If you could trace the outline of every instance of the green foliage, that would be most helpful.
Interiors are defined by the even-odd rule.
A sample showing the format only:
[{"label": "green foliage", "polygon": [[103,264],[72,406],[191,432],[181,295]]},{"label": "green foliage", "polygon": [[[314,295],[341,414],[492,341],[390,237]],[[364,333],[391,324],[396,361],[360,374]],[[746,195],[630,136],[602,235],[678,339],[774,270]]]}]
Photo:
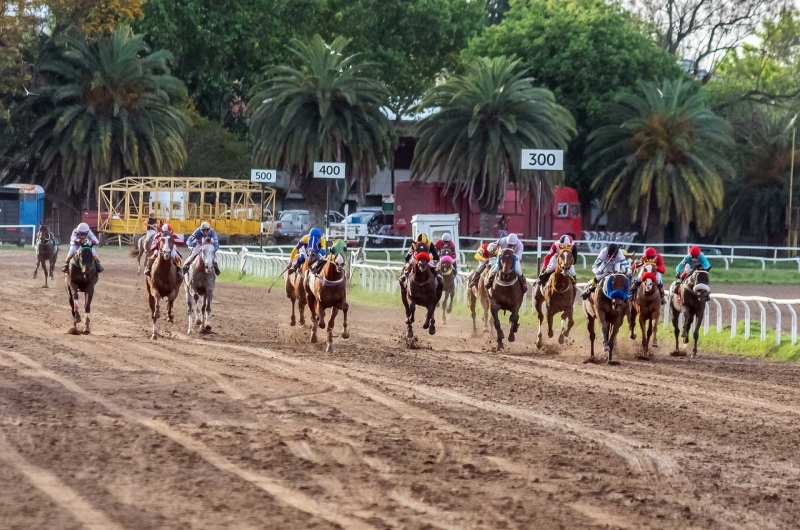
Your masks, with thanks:
[{"label": "green foliage", "polygon": [[171,75],[168,64],[172,56],[163,50],[149,53],[140,35],[133,35],[127,28],[113,31],[109,38],[89,43],[78,37],[61,37],[51,55],[45,56],[36,69],[44,82],[35,88],[36,95],[26,97],[26,106],[38,118],[26,135],[29,143],[16,161],[33,177],[44,177],[44,184],[49,185],[57,181],[64,189],[77,193],[126,175],[155,175],[179,169],[186,161],[183,136],[189,120],[177,104],[187,96],[183,83]]},{"label": "green foliage", "polygon": [[146,33],[148,42],[156,49],[167,49],[173,52],[177,59],[176,75],[185,80],[201,114],[215,120],[237,118],[232,115],[231,103],[236,96],[244,97],[261,78],[262,69],[272,64],[284,64],[290,57],[284,45],[292,38],[304,39],[313,35],[322,8],[327,0],[235,0],[231,1],[205,0],[148,0],[144,7],[144,19],[136,25],[137,30]]},{"label": "green foliage", "polygon": [[480,58],[467,64],[467,74],[452,76],[445,84],[432,88],[421,103],[424,107],[442,109],[423,120],[418,127],[419,138],[412,165],[412,178],[426,179],[436,172],[440,173],[446,186],[455,188],[456,193],[478,199],[483,213],[495,212],[508,182],[523,183],[531,176],[520,171],[521,148],[529,147],[565,149],[574,130],[574,121],[568,110],[556,103],[552,93],[546,89],[533,87],[533,79],[526,77],[527,70],[518,68],[519,62],[500,57],[493,59]]},{"label": "green foliage", "polygon": [[619,90],[633,87],[638,79],[676,78],[682,74],[671,55],[655,46],[648,29],[613,2],[599,0],[512,0],[510,9],[501,23],[488,28],[470,43],[468,56],[514,56],[520,58],[523,66],[530,68],[529,74],[540,85],[550,89],[575,117],[579,134],[570,147],[567,157],[567,184],[577,187],[583,200],[587,202],[592,199],[591,177],[581,170],[585,136],[596,126]]},{"label": "green foliage", "polygon": [[287,171],[298,183],[308,201],[314,224],[325,218],[321,213],[325,195],[324,188],[311,177],[314,161],[343,161],[347,163],[349,179],[364,185],[374,173],[376,167],[386,167],[391,150],[390,134],[391,125],[381,111],[389,96],[385,87],[371,76],[370,65],[360,62],[357,56],[344,56],[343,52],[349,41],[341,36],[328,45],[318,34],[307,44],[294,39],[291,49],[301,65],[298,69],[287,66],[272,67],[265,72],[266,80],[255,88],[249,107],[251,119],[250,130],[254,143],[254,164]]},{"label": "green foliage", "polygon": [[589,136],[587,168],[592,168],[596,175],[593,186],[603,192],[603,204],[606,209],[616,208],[629,209],[633,223],[640,219],[643,230],[647,229],[650,208],[658,210],[661,225],[667,225],[671,219],[680,221],[685,234],[691,221],[701,231],[712,227],[715,214],[722,208],[723,192],[723,179],[732,176],[733,169],[729,160],[733,143],[731,126],[708,109],[705,93],[690,82],[679,79],[660,83],[639,82],[637,93],[621,93],[609,114],[611,124],[598,128]]},{"label": "green foliage", "polygon": [[185,167],[177,174],[195,177],[244,178],[249,174],[251,157],[248,143],[217,122],[202,119],[191,127],[187,133],[185,141],[187,160]]}]

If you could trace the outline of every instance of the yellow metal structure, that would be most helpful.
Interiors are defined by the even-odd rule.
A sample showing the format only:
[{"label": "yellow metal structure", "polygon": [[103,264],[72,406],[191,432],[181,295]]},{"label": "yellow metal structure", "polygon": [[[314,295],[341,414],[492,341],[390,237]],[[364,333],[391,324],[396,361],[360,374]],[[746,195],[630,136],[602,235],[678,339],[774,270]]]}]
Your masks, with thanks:
[{"label": "yellow metal structure", "polygon": [[[213,178],[174,177],[128,177],[100,186],[98,197],[98,218],[100,222],[99,230],[105,243],[133,243],[134,235],[145,233],[144,225],[150,211],[154,211],[159,219],[171,224],[176,234],[191,234],[204,221],[208,221],[216,232],[234,238],[258,236],[264,227],[264,236],[270,235],[272,231],[276,194],[274,188],[262,188],[259,184],[244,180]],[[263,202],[265,215],[261,215]]]}]

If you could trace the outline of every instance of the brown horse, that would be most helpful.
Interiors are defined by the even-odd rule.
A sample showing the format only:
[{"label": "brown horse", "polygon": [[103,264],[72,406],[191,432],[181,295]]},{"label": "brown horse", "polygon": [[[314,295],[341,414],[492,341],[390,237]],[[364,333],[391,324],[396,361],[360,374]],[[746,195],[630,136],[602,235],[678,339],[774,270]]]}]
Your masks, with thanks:
[{"label": "brown horse", "polygon": [[687,355],[679,347],[678,341],[679,329],[679,317],[682,312],[684,317],[682,336],[684,348],[689,344],[689,331],[696,318],[696,324],[693,331],[693,357],[697,357],[697,347],[699,336],[699,331],[705,315],[705,307],[710,297],[709,276],[707,270],[697,269],[680,284],[680,294],[676,293],[675,283],[670,290],[670,314],[674,330],[675,342],[675,350],[671,355],[680,356]]},{"label": "brown horse", "polygon": [[[39,229],[36,240],[36,252],[37,264],[32,277],[36,279],[40,265],[45,275],[45,288],[49,288],[48,281],[48,276],[52,281],[59,249],[55,238],[46,225],[42,224]],[[48,269],[48,262],[49,264],[49,272]]]},{"label": "brown horse", "polygon": [[573,314],[574,310],[574,303],[577,291],[574,280],[569,272],[574,263],[574,255],[570,250],[564,249],[557,254],[557,267],[544,286],[537,284],[535,291],[535,306],[539,321],[539,327],[536,348],[542,348],[542,324],[544,316],[542,304],[546,304],[547,312],[548,337],[553,338],[553,318],[558,313],[562,313],[561,320],[561,331],[559,336],[558,343],[563,344],[574,324]]},{"label": "brown horse", "polygon": [[[306,297],[311,315],[312,325],[311,343],[317,343],[317,327],[325,329],[327,325],[327,341],[326,352],[333,352],[333,329],[338,311],[341,310],[343,314],[343,331],[341,335],[345,340],[349,338],[347,319],[349,307],[346,299],[345,242],[337,240],[332,247],[323,267],[318,275],[309,270],[306,274],[305,281]],[[331,315],[329,321],[325,323],[325,310],[331,308]]]},{"label": "brown horse", "polygon": [[141,273],[142,269],[141,266],[142,256],[147,260],[148,250],[150,247],[153,238],[156,232],[152,231],[151,235],[145,234],[136,239],[133,250],[130,251],[129,256],[137,260],[137,275]]},{"label": "brown horse", "polygon": [[[473,323],[473,332],[477,332],[476,317],[476,305],[479,300],[484,311],[482,319],[484,324],[484,333],[488,332],[490,299],[488,291],[486,288],[486,282],[491,268],[487,265],[484,269],[482,276],[479,278],[474,287],[470,287],[471,283],[472,277],[468,280],[467,287],[467,297]],[[474,270],[472,274],[477,273]]]},{"label": "brown horse", "polygon": [[425,307],[427,311],[423,329],[427,329],[430,335],[435,335],[435,310],[442,296],[443,285],[437,281],[436,276],[430,264],[431,259],[424,244],[419,244],[415,256],[415,262],[410,267],[406,282],[400,282],[401,299],[406,312],[407,338],[412,339],[414,335],[412,326],[417,305]]},{"label": "brown horse", "polygon": [[456,272],[450,256],[443,256],[437,267],[443,279],[443,294],[441,303],[443,321],[446,325],[446,314],[451,312],[455,291],[455,286]]},{"label": "brown horse", "polygon": [[158,336],[157,321],[160,316],[160,303],[162,299],[167,299],[168,322],[174,323],[173,304],[179,293],[182,282],[180,274],[180,266],[175,263],[171,256],[174,243],[171,237],[164,237],[159,240],[159,251],[152,265],[149,276],[146,276],[146,284],[149,304],[153,325],[151,339],[156,340]]},{"label": "brown horse", "polygon": [[73,326],[69,333],[76,335],[80,333],[77,328],[77,324],[81,321],[80,310],[78,302],[80,292],[85,293],[84,307],[85,317],[83,334],[90,334],[90,320],[91,306],[95,286],[98,280],[98,275],[91,245],[84,238],[81,242],[81,248],[73,255],[68,264],[68,271],[65,275],[65,282],[69,298],[71,311],[73,318]]},{"label": "brown horse", "polygon": [[497,350],[504,349],[503,342],[504,334],[502,330],[499,318],[499,310],[511,311],[509,319],[511,326],[508,338],[509,342],[515,342],[515,335],[519,328],[519,312],[523,299],[524,294],[522,288],[523,279],[519,277],[514,269],[515,257],[512,249],[504,249],[500,255],[499,259],[499,268],[490,291],[490,302],[493,321],[497,336]]},{"label": "brown horse", "polygon": [[296,326],[295,304],[297,304],[299,315],[299,322],[301,326],[305,326],[305,307],[307,303],[305,284],[305,278],[312,262],[318,260],[318,253],[313,249],[308,248],[306,258],[300,268],[296,271],[293,267],[287,270],[285,281],[285,290],[287,297],[292,301],[292,310],[290,326]]},{"label": "brown horse", "polygon": [[[642,350],[638,356],[639,359],[651,359],[653,355],[649,348],[651,336],[653,339],[652,346],[658,348],[657,333],[661,307],[661,295],[657,283],[657,278],[655,274],[655,262],[644,262],[643,271],[641,278],[642,282],[635,293],[633,306],[631,310],[633,320],[638,316],[639,325],[642,338]],[[632,338],[636,337],[632,330]]]},{"label": "brown horse", "polygon": [[608,364],[620,364],[613,359],[613,351],[618,331],[624,322],[624,318],[629,312],[628,294],[630,286],[630,279],[624,273],[615,273],[603,279],[597,287],[589,300],[583,301],[583,307],[587,317],[587,323],[591,344],[591,351],[590,356],[584,363],[594,363],[598,362],[594,352],[595,330],[595,320],[599,320],[602,332],[604,352],[608,353]]}]

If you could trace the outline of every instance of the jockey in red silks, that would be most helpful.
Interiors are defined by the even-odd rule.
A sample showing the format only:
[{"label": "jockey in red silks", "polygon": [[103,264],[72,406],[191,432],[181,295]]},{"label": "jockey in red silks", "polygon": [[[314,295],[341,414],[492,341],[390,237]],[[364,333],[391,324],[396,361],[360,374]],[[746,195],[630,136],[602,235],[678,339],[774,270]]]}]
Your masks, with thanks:
[{"label": "jockey in red silks", "polygon": [[180,256],[177,250],[177,245],[180,244],[180,240],[174,234],[171,225],[166,223],[161,226],[161,231],[154,236],[151,245],[152,254],[149,258],[144,273],[145,275],[149,275],[153,263],[158,256],[160,244],[161,240],[169,238],[172,242],[171,257],[178,268],[178,273],[182,278],[183,274],[182,268],[180,265]]},{"label": "jockey in red silks", "polygon": [[644,253],[643,259],[634,262],[631,269],[639,272],[635,280],[629,295],[630,300],[634,300],[636,291],[643,281],[643,277],[646,272],[644,264],[653,264],[655,269],[651,272],[655,275],[656,280],[662,299],[662,304],[666,301],[663,286],[663,280],[662,276],[665,272],[665,265],[662,256],[652,247],[648,247]]},{"label": "jockey in red silks", "polygon": [[[556,257],[561,250],[567,250],[572,253],[574,258],[577,258],[575,251],[574,242],[571,236],[567,235],[562,235],[558,241],[553,243],[549,252],[544,258],[543,263],[543,267],[539,277],[539,284],[544,285],[555,270],[558,262]],[[573,263],[568,272],[572,279],[576,280],[576,272]]]},{"label": "jockey in red silks", "polygon": [[445,232],[440,239],[435,242],[434,245],[440,257],[448,255],[452,257],[452,266],[457,273],[456,258],[456,249],[455,244],[452,240],[452,236],[449,232]]}]

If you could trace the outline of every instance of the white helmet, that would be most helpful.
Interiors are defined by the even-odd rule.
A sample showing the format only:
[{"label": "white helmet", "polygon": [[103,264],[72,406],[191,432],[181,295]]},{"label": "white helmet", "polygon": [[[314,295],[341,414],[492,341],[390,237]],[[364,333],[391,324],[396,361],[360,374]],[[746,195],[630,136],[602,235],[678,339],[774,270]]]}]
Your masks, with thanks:
[{"label": "white helmet", "polygon": [[80,233],[87,233],[91,230],[90,229],[87,223],[80,223],[77,228],[77,232]]},{"label": "white helmet", "polygon": [[518,236],[514,233],[510,233],[507,237],[507,241],[509,245],[513,245],[514,246],[518,244],[519,242]]},{"label": "white helmet", "polygon": [[567,235],[562,235],[559,240],[560,245],[561,244],[568,245],[573,245],[573,240],[571,236]]},{"label": "white helmet", "polygon": [[207,222],[202,222],[200,226],[200,230],[210,230],[210,224]]},{"label": "white helmet", "polygon": [[445,232],[442,237],[442,240],[445,242],[450,242],[452,239],[452,237],[450,233],[449,232]]}]

